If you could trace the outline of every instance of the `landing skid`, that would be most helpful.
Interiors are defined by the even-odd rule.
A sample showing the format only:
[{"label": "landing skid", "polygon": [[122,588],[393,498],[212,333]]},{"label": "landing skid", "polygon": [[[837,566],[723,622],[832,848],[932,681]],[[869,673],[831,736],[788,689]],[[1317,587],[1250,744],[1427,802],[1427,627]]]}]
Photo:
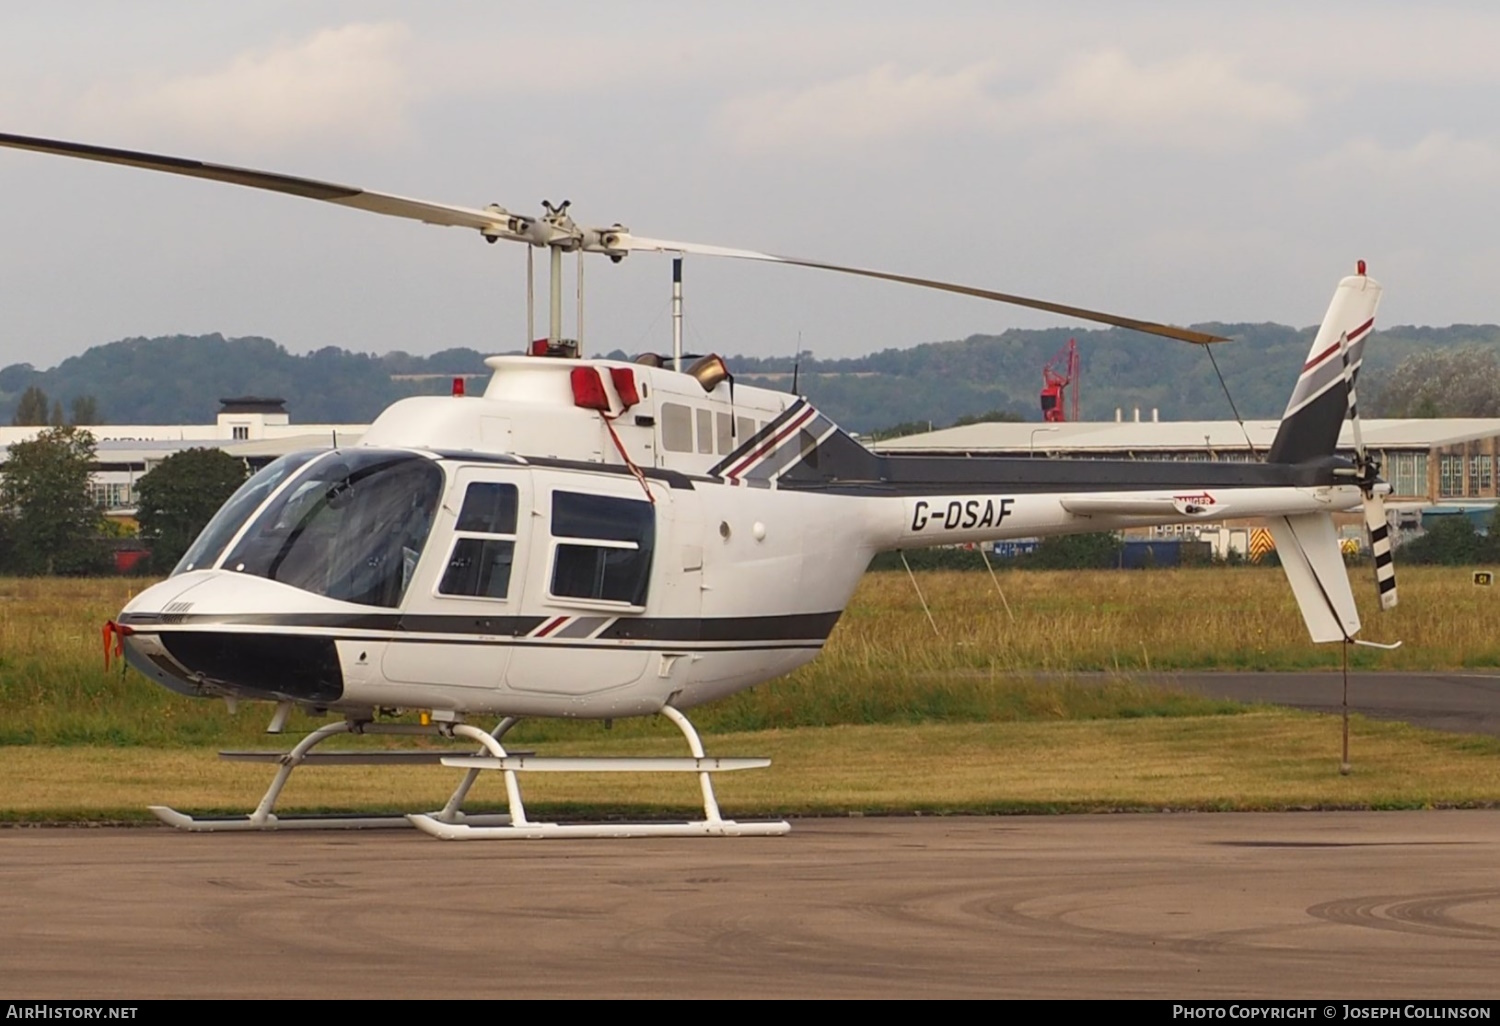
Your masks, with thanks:
[{"label": "landing skid", "polygon": [[[774,836],[787,833],[791,827],[784,821],[740,823],[722,818],[713,790],[711,773],[769,767],[770,759],[706,757],[697,732],[683,714],[667,706],[662,713],[682,731],[692,754],[683,758],[551,758],[507,753],[500,740],[520,719],[507,716],[490,733],[466,724],[385,724],[351,720],[326,725],[309,734],[289,752],[222,752],[222,758],[238,761],[275,761],[278,771],[256,809],[244,817],[194,817],[165,806],[150,806],[150,811],[165,824],[186,832],[236,832],[301,830],[416,828],[444,840],[725,836]],[[565,824],[534,822],[527,818],[516,774],[524,772],[697,772],[704,806],[702,821],[618,824]],[[405,815],[276,815],[273,809],[293,770],[301,764],[442,764],[467,771],[444,807],[437,812]],[[311,750],[327,739],[343,734],[373,734],[463,737],[479,742],[487,754],[460,756],[436,752],[315,753]],[[460,809],[480,772],[496,770],[504,775],[509,813],[468,815]]]},{"label": "landing skid", "polygon": [[[354,720],[328,724],[312,732],[287,753],[222,751],[220,757],[230,761],[277,762],[278,771],[256,809],[247,816],[195,817],[166,806],[149,806],[149,810],[163,823],[186,832],[241,832],[258,831],[409,828],[413,825],[405,814],[367,816],[358,814],[308,815],[276,815],[273,809],[293,770],[304,763],[327,765],[439,765],[448,755],[442,752],[313,752],[314,748],[330,738],[345,734],[375,734],[417,736],[452,736],[448,725],[385,724]],[[478,772],[467,775],[443,809],[434,815],[442,822],[469,823],[491,827],[509,824],[509,814],[464,814],[460,807]],[[520,720],[509,716],[496,726],[492,739],[502,736]]]},{"label": "landing skid", "polygon": [[[498,827],[416,813],[407,818],[421,830],[443,840],[482,840],[564,838],[614,838],[656,836],[777,836],[789,832],[790,826],[784,821],[740,823],[722,818],[713,789],[711,773],[768,767],[768,759],[722,759],[706,757],[699,735],[682,712],[667,706],[661,712],[682,731],[692,753],[690,758],[597,759],[581,758],[550,759],[507,755],[497,735],[486,735],[472,727],[455,726],[454,731],[480,742],[491,754],[487,757],[445,757],[442,764],[469,769],[461,790],[465,792],[475,776],[484,769],[499,770],[504,776],[510,811],[510,823]],[[702,820],[679,823],[593,824],[534,823],[527,818],[516,774],[525,771],[564,772],[697,772],[705,812]]]}]

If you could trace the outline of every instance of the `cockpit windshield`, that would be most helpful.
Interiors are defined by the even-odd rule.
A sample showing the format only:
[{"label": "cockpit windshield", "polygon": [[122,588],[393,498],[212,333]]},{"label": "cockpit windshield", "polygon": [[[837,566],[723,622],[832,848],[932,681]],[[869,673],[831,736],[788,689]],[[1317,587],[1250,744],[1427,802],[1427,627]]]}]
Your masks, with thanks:
[{"label": "cockpit windshield", "polygon": [[372,606],[398,607],[414,572],[434,518],[445,478],[435,461],[409,453],[374,450],[350,450],[327,453],[267,505],[222,564],[224,569],[257,575],[330,598]]},{"label": "cockpit windshield", "polygon": [[326,450],[312,450],[286,454],[262,469],[241,485],[210,521],[173,570],[171,575],[212,567],[227,544],[238,532],[245,522],[275,489],[293,473]]}]

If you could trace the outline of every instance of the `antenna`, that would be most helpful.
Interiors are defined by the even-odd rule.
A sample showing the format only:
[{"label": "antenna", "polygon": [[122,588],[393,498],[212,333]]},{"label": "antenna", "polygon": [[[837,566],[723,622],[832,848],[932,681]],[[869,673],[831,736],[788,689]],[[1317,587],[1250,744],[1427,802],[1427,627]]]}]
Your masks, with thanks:
[{"label": "antenna", "polygon": [[682,368],[682,279],[683,257],[679,254],[672,259],[673,286],[672,291],[673,347],[673,370],[680,372]]}]

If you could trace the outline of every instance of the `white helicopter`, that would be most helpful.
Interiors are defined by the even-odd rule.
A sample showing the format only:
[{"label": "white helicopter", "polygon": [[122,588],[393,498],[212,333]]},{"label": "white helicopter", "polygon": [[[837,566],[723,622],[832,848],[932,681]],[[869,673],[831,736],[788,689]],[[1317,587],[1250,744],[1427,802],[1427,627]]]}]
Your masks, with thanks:
[{"label": "white helicopter", "polygon": [[[280,768],[258,808],[246,817],[208,820],[153,806],[167,824],[199,831],[412,825],[441,838],[782,834],[786,822],[737,822],[721,816],[709,774],[767,766],[770,760],[709,758],[684,711],[782,675],[816,658],[874,554],[886,550],[1249,516],[1266,518],[1313,641],[1355,643],[1360,627],[1331,516],[1364,502],[1384,608],[1397,599],[1378,470],[1359,440],[1354,383],[1382,289],[1363,268],[1340,281],[1265,461],[1255,464],[893,456],[871,453],[801,397],[735,384],[716,355],[681,366],[681,254],[769,261],[842,272],[1028,306],[1199,344],[1220,340],[1205,333],[951,283],[744,250],[638,237],[622,226],[580,227],[561,204],[538,217],[419,201],[296,177],[89,145],[0,134],[0,145],[238,184],[446,226],[550,251],[550,330],[528,356],[490,357],[493,376],[481,396],[409,397],[383,411],[357,446],[288,454],[257,473],[223,506],[168,578],[139,594],[107,628],[131,665],[151,679],[186,695],[276,702],[270,732],[280,732],[293,706],[340,716],[285,753],[237,753],[275,758]],[[600,253],[617,262],[635,251],[674,253],[674,355],[630,362],[584,359],[561,334],[563,253]],[[435,760],[467,771],[443,810],[404,817],[283,817],[273,807],[294,767],[317,760]],[[524,771],[683,771],[699,774],[705,816],[688,823],[560,824],[528,820],[516,774]],[[685,734],[690,757],[645,759],[544,758],[507,753],[501,738],[522,717],[612,718],[663,714]],[[434,734],[479,743],[477,756],[421,752],[313,753],[323,739],[346,733]],[[478,773],[503,773],[510,813],[467,816],[461,807]],[[1353,462],[1333,454],[1344,417],[1354,419],[1358,452]],[[421,723],[389,723],[390,713],[420,710]],[[498,716],[490,732],[465,720]]]}]

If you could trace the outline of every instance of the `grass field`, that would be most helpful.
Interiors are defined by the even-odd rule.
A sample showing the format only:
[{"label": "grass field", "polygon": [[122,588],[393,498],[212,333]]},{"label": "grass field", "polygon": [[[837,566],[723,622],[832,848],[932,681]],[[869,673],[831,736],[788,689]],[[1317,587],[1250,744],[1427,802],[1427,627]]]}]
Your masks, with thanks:
[{"label": "grass field", "polygon": [[[1234,706],[1200,698],[1162,693],[1127,681],[1129,673],[1178,669],[1338,669],[1338,647],[1311,645],[1280,570],[1206,568],[1141,572],[1010,572],[998,577],[1016,619],[1012,623],[985,573],[933,572],[917,577],[941,633],[935,634],[905,574],[868,574],[820,659],[789,676],[694,712],[696,723],[713,732],[850,724],[1013,721],[1191,715],[1230,712]],[[254,706],[231,718],[222,703],[179,697],[132,672],[104,671],[100,629],[142,584],[128,579],[72,580],[0,579],[0,744],[204,745],[247,741],[263,730],[264,707]],[[1373,589],[1360,573],[1355,581],[1369,637],[1405,641],[1399,652],[1355,649],[1351,664],[1362,669],[1450,669],[1500,666],[1500,591],[1473,587],[1468,571],[1410,567],[1401,572],[1402,606],[1387,615],[1372,610]],[[1067,675],[1100,672],[1120,680],[1081,688]],[[639,729],[621,722],[619,733]]]},{"label": "grass field", "polygon": [[[1500,804],[1500,739],[1438,734],[1399,724],[1353,721],[1354,773],[1340,775],[1338,719],[1264,709],[1235,716],[965,724],[837,726],[716,735],[709,742],[712,754],[771,756],[771,769],[718,775],[715,782],[726,816],[1137,811],[1165,809],[1207,811],[1313,808],[1411,808]],[[7,783],[0,821],[145,820],[147,804],[163,803],[198,812],[244,813],[255,806],[270,779],[270,766],[219,761],[209,749],[22,746],[0,749],[0,771]],[[410,811],[440,808],[458,779],[456,771],[440,767],[310,767],[294,773],[280,810]],[[538,775],[522,777],[529,808],[535,816],[692,815],[697,799],[696,780],[685,774]],[[607,738],[599,729],[547,749],[549,754],[682,754],[680,741],[669,737]],[[469,810],[504,807],[500,775],[486,774],[472,792]]]},{"label": "grass field", "polygon": [[[905,574],[869,574],[819,660],[790,676],[694,712],[714,754],[771,755],[773,771],[722,777],[725,804],[738,812],[973,811],[1109,808],[1243,808],[1494,803],[1500,800],[1500,743],[1356,721],[1354,776],[1337,775],[1338,721],[1163,692],[1131,680],[1135,672],[1180,669],[1338,669],[1338,649],[1311,646],[1279,570],[1205,568],[1143,572],[1014,572],[999,575],[1015,620],[1011,621],[986,574],[934,572],[917,576],[941,633],[934,633]],[[254,803],[268,776],[266,767],[221,764],[211,756],[216,747],[264,747],[265,706],[251,705],[232,718],[222,702],[185,699],[129,673],[103,670],[101,627],[142,583],[124,579],[76,580],[0,580],[0,775],[8,781],[0,819],[137,814],[148,800],[241,809]],[[1468,571],[1408,567],[1401,573],[1402,607],[1383,616],[1367,606],[1374,590],[1356,574],[1367,636],[1406,642],[1395,654],[1357,650],[1353,662],[1362,669],[1467,669],[1500,666],[1500,595],[1472,585]],[[453,779],[451,770],[318,770],[288,789],[287,807],[369,807],[372,794],[405,809],[441,801]],[[650,719],[623,721],[607,734],[598,723],[525,723],[512,737],[576,752],[678,751],[672,728]],[[666,807],[692,801],[691,782],[548,777],[528,785],[528,795],[565,807],[606,794],[626,806]],[[1103,673],[1086,686],[1069,675]]]}]

